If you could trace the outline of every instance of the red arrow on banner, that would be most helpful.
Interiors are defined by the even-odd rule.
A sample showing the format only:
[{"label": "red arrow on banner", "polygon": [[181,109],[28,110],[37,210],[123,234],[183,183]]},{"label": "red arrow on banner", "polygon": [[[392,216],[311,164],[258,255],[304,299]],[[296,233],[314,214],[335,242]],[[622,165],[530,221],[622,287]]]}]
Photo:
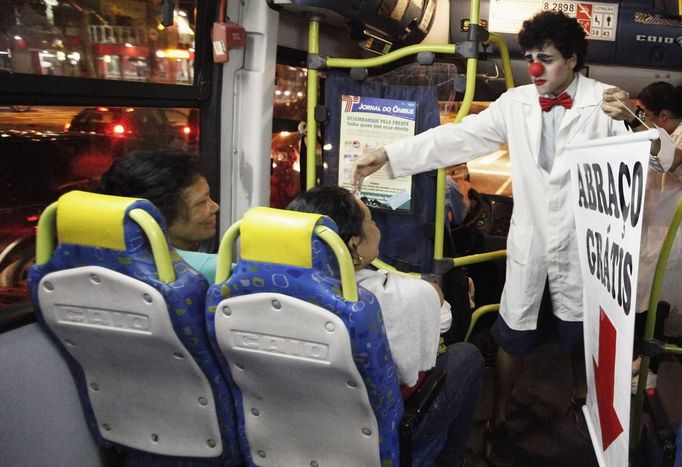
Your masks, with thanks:
[{"label": "red arrow on banner", "polygon": [[622,433],[623,429],[613,405],[614,397],[614,381],[616,346],[616,337],[617,333],[615,328],[602,308],[600,306],[599,341],[599,365],[593,360],[598,410],[602,435],[602,443],[604,452],[616,438]]}]

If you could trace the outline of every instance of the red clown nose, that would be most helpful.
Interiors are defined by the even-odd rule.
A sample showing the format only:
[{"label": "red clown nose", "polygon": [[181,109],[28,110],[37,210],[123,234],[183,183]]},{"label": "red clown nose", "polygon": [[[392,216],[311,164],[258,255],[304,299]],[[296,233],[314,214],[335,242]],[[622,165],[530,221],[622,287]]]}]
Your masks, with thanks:
[{"label": "red clown nose", "polygon": [[534,77],[538,77],[542,75],[544,71],[544,66],[539,62],[535,62],[531,64],[530,64],[528,68],[528,71],[530,75]]}]

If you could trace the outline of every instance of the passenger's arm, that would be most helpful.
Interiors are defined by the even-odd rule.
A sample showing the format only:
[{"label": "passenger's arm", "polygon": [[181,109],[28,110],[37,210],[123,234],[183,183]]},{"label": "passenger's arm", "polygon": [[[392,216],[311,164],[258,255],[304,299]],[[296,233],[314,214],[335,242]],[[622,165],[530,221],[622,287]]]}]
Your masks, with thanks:
[{"label": "passenger's arm", "polygon": [[444,300],[444,296],[443,292],[441,288],[437,283],[433,282],[428,282],[435,290],[438,295],[440,300],[440,304],[442,305]]},{"label": "passenger's arm", "polygon": [[434,289],[439,296],[440,304],[440,334],[447,332],[450,328],[452,324],[452,313],[450,304],[444,299],[444,295],[442,290],[440,286],[433,282],[428,282]]}]

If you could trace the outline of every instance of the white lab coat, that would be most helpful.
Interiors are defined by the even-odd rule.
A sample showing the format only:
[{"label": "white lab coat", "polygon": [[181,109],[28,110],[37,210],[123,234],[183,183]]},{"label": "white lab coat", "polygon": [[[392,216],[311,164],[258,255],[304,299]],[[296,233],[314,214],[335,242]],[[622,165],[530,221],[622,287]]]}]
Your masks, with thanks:
[{"label": "white lab coat", "polygon": [[520,330],[536,329],[538,310],[547,277],[555,315],[566,321],[582,321],[582,281],[571,198],[570,167],[564,153],[568,144],[627,132],[623,122],[613,120],[599,109],[603,92],[610,86],[579,75],[573,107],[565,113],[556,137],[556,154],[551,173],[547,174],[538,165],[542,124],[542,117],[535,85],[528,85],[510,89],[478,115],[467,116],[460,124],[442,125],[414,137],[386,146],[389,162],[389,170],[393,176],[401,176],[466,162],[508,143],[514,196],[514,207],[507,243],[506,281],[502,296],[500,312],[509,328]]}]

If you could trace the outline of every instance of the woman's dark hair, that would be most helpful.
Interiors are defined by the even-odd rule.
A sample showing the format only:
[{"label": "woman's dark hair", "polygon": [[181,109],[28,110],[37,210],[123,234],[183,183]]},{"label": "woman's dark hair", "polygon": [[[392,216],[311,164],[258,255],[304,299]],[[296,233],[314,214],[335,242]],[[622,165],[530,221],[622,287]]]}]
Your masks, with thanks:
[{"label": "woman's dark hair", "polygon": [[538,14],[530,19],[523,22],[522,28],[518,34],[518,42],[523,52],[535,49],[541,49],[550,43],[554,45],[564,58],[568,59],[575,54],[576,58],[575,72],[584,67],[588,44],[585,31],[576,19],[568,17],[561,12],[545,11]]},{"label": "woman's dark hair", "polygon": [[302,212],[323,214],[331,218],[338,225],[340,238],[347,244],[353,236],[360,236],[362,232],[362,224],[364,215],[353,194],[345,188],[334,186],[319,186],[300,193],[288,204],[287,209]]},{"label": "woman's dark hair", "polygon": [[153,203],[160,211],[168,225],[174,224],[181,212],[181,196],[184,189],[190,186],[202,175],[197,156],[184,151],[172,149],[157,149],[155,150],[141,150],[133,152],[127,156],[114,162],[109,169],[101,178],[97,191],[104,194],[142,198],[146,199]]},{"label": "woman's dark hair", "polygon": [[663,110],[668,110],[673,114],[674,118],[682,118],[682,86],[675,86],[666,82],[654,82],[643,89],[639,94],[638,98],[643,105],[649,110],[653,112],[657,115]]}]

